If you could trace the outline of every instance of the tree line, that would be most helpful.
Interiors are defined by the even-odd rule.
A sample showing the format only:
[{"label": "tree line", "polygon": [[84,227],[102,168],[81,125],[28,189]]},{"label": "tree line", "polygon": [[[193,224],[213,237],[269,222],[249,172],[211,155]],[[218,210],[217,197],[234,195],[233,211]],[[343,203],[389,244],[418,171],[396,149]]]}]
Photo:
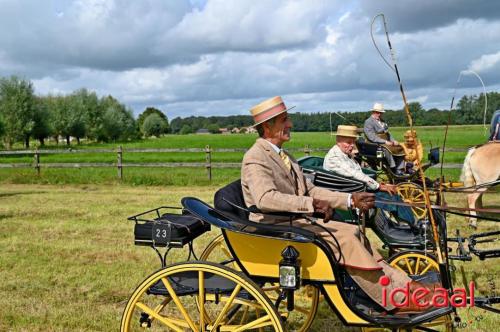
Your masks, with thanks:
[{"label": "tree line", "polygon": [[[15,76],[0,79],[0,137],[7,148],[11,148],[15,142],[23,142],[28,149],[31,139],[37,139],[43,147],[46,138],[53,138],[58,145],[61,138],[69,145],[72,137],[79,143],[82,138],[98,142],[123,141],[169,133],[178,134],[189,134],[203,128],[215,133],[221,128],[231,129],[251,126],[253,122],[251,115],[214,116],[210,117],[192,116],[184,118],[177,117],[170,122],[164,113],[153,107],[148,107],[135,120],[132,110],[110,95],[99,98],[96,93],[83,88],[66,95],[53,95],[39,96],[35,95],[32,82]],[[483,122],[485,99],[484,94],[461,97],[452,113],[434,108],[425,110],[419,102],[411,102],[409,106],[415,126],[434,125],[445,125],[451,115],[451,124],[479,124]],[[295,131],[324,131],[335,130],[339,124],[353,124],[361,128],[366,118],[370,115],[370,111],[352,112],[338,112],[329,113],[291,113]],[[391,126],[407,126],[406,113],[402,110],[385,110],[384,119]],[[487,123],[495,110],[500,109],[500,93],[490,91],[487,95]]]},{"label": "tree line", "polygon": [[98,97],[95,92],[91,92],[86,89],[80,89],[66,95],[57,95],[35,96],[32,82],[15,76],[7,78],[0,78],[0,136],[9,150],[15,142],[23,142],[25,147],[29,149],[30,139],[37,139],[42,147],[47,138],[53,138],[58,145],[60,137],[69,145],[71,137],[75,138],[79,144],[82,137],[97,142],[121,141],[140,138],[142,136],[160,135],[169,131],[168,119],[160,110],[150,107],[141,114],[138,119],[134,118],[132,110],[112,96]]},{"label": "tree line", "polygon": [[[483,93],[479,95],[465,96],[461,98],[452,112],[435,108],[425,110],[419,102],[411,102],[408,106],[415,126],[443,125],[447,124],[451,115],[450,123],[459,125],[470,124],[483,124],[485,97]],[[370,111],[348,112],[339,111],[330,113],[302,113],[298,112],[290,114],[295,131],[314,132],[329,131],[331,126],[334,131],[341,124],[350,124],[362,127],[365,121],[370,115]],[[171,132],[182,134],[192,133],[202,128],[210,129],[242,127],[251,126],[253,122],[251,115],[239,115],[235,116],[216,116],[208,117],[192,116],[184,118],[176,117],[170,123]],[[391,126],[407,126],[408,122],[405,110],[386,110],[383,116],[384,120]],[[489,122],[494,111],[500,108],[500,93],[490,91],[487,95],[487,110],[486,121]]]}]

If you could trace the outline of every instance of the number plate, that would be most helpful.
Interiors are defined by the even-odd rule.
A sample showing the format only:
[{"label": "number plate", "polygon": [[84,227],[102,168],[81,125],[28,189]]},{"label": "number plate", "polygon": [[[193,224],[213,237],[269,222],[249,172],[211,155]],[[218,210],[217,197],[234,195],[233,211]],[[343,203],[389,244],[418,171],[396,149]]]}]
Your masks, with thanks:
[{"label": "number plate", "polygon": [[159,244],[168,245],[171,239],[171,228],[170,224],[156,223],[154,223],[152,227],[152,239],[154,243]]}]

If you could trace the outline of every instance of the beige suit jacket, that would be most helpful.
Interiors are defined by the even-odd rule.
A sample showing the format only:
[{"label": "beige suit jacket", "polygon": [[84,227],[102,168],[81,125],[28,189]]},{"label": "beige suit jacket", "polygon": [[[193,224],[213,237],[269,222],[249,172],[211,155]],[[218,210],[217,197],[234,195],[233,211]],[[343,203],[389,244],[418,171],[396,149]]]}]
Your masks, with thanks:
[{"label": "beige suit jacket", "polygon": [[[265,139],[259,138],[244,156],[242,166],[242,186],[245,202],[248,207],[254,205],[264,212],[272,212],[285,211],[299,213],[313,213],[313,198],[317,198],[330,201],[330,207],[346,210],[347,206],[348,194],[336,192],[316,187],[308,180],[304,176],[296,160],[287,153],[298,181],[295,181],[293,174],[286,167],[279,155]],[[251,214],[250,219],[254,221],[271,223],[281,221],[278,217],[259,214]]]}]

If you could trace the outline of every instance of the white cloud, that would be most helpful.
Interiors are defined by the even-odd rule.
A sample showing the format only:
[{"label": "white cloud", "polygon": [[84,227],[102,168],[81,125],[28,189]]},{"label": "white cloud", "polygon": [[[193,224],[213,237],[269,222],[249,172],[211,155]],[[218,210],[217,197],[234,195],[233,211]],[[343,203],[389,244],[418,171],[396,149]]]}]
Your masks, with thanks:
[{"label": "white cloud", "polygon": [[[458,73],[467,68],[478,70],[490,90],[500,85],[499,67],[500,23],[495,7],[481,1],[477,7],[489,12],[470,11],[470,3],[458,0],[454,4],[424,0],[407,8],[398,2],[401,12],[390,9],[387,1],[350,2],[321,0],[269,1],[178,0],[174,1],[152,0],[142,1],[102,0],[59,2],[57,6],[48,6],[38,0],[22,5],[16,0],[5,1],[0,12],[0,75],[21,75],[33,80],[37,93],[68,93],[83,86],[102,95],[110,94],[127,103],[138,113],[146,106],[156,106],[166,110],[169,116],[196,114],[245,114],[249,107],[263,98],[275,95],[283,95],[297,102],[303,112],[336,108],[347,110],[367,110],[375,100],[382,101],[391,107],[403,107],[394,73],[385,66],[372,45],[369,32],[371,13],[386,12],[392,43],[397,53],[398,64],[409,101],[420,101],[425,108],[440,106],[446,108]],[[376,36],[380,49],[389,57],[383,31],[377,31]],[[440,21],[430,14],[439,10]],[[475,82],[467,85],[474,91],[478,88]]]},{"label": "white cloud", "polygon": [[469,69],[474,71],[478,73],[480,73],[491,69],[499,64],[500,64],[500,50],[499,52],[492,54],[487,54],[483,55],[478,59],[473,60],[469,65]]}]

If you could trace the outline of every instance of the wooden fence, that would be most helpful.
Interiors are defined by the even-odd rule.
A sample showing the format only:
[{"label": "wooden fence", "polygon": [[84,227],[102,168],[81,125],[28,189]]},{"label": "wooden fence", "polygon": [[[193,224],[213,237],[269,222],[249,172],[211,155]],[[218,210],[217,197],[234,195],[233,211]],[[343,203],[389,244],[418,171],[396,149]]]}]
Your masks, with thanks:
[{"label": "wooden fence", "polygon": [[[39,176],[42,168],[90,168],[111,167],[117,169],[117,175],[119,179],[123,179],[123,168],[130,167],[162,168],[192,167],[197,168],[202,167],[206,168],[208,179],[212,180],[212,168],[240,168],[242,163],[222,162],[212,162],[212,153],[237,152],[245,152],[249,149],[243,148],[213,148],[206,144],[205,148],[170,148],[124,149],[120,146],[116,149],[86,149],[46,150],[41,150],[37,149],[33,150],[0,151],[0,157],[4,155],[33,155],[33,163],[0,163],[0,168],[33,168]],[[174,162],[152,163],[123,163],[123,153],[171,153],[178,152],[203,153],[205,156],[205,162]],[[43,163],[41,159],[41,155],[54,154],[84,154],[87,153],[116,153],[116,163],[104,163],[81,162],[75,163]],[[312,148],[307,145],[302,148],[291,148],[286,150],[294,153],[301,152],[308,156],[319,151],[323,156],[330,148]],[[463,164],[455,164],[449,163],[443,165],[443,168],[461,168]],[[460,148],[447,148],[446,152],[464,152],[468,149]],[[433,167],[440,167],[439,163]]]}]

